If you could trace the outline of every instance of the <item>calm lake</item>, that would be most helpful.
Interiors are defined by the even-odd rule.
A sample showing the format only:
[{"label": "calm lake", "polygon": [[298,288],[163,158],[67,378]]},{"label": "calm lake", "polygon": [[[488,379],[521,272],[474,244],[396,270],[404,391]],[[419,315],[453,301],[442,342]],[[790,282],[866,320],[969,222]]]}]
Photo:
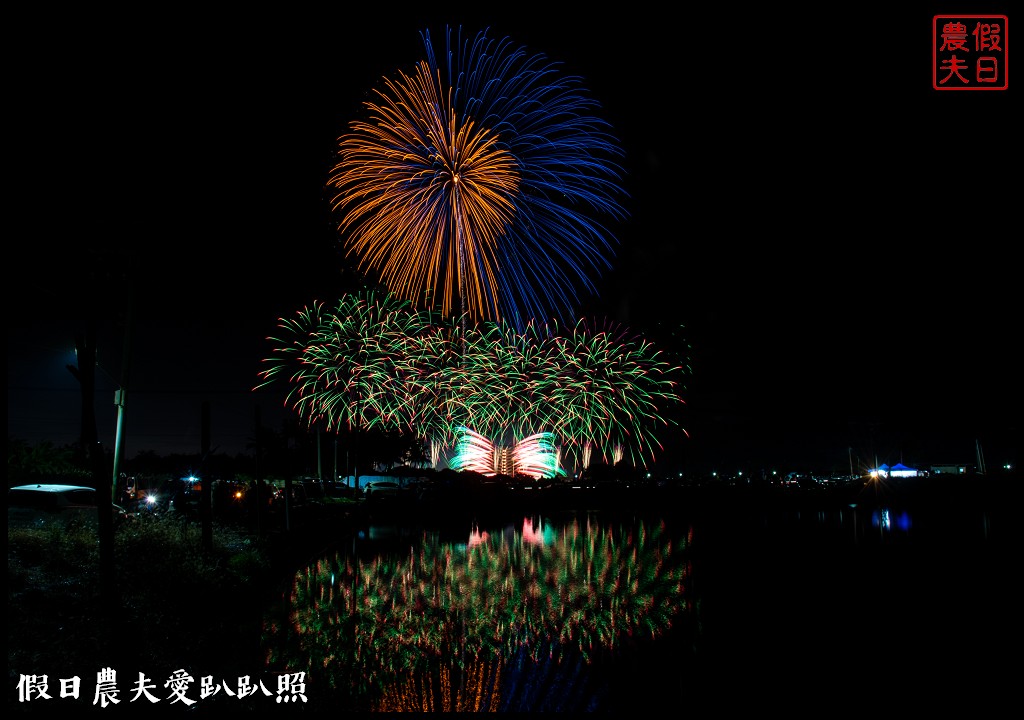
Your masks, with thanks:
[{"label": "calm lake", "polygon": [[892,712],[958,708],[978,712],[1008,696],[1016,681],[1009,661],[1018,646],[1016,546],[1020,533],[1006,504],[966,494],[929,502],[795,503],[717,502],[690,504],[681,498],[636,509],[526,511],[520,506],[451,521],[441,513],[372,517],[298,572],[280,600],[267,610],[263,641],[270,671],[307,672],[308,710],[557,711],[626,712],[695,708],[756,711],[778,707],[826,714],[854,707]]}]

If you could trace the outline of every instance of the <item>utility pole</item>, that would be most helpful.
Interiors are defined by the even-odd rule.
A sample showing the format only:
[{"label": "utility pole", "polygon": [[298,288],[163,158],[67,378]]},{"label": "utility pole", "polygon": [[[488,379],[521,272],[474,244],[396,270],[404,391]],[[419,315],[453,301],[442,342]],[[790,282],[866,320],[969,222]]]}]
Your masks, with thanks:
[{"label": "utility pole", "polygon": [[128,387],[130,356],[130,338],[132,318],[132,293],[129,288],[125,314],[120,387],[115,393],[115,404],[118,408],[116,429],[111,492],[111,501],[117,504],[120,494],[120,470],[124,456],[124,427],[126,398]]},{"label": "utility pole", "polygon": [[255,469],[255,476],[253,485],[254,501],[249,504],[250,512],[255,512],[256,520],[256,529],[258,538],[261,532],[261,523],[260,519],[261,509],[261,504],[260,491],[262,467],[260,464],[260,459],[262,443],[262,432],[261,407],[257,404],[254,409],[254,432],[255,446],[254,451]]},{"label": "utility pole", "polygon": [[96,359],[95,328],[90,320],[86,333],[76,336],[77,366],[67,365],[67,369],[80,383],[82,395],[82,421],[81,444],[89,462],[93,483],[97,493],[98,528],[100,555],[100,578],[101,592],[107,608],[113,608],[117,598],[114,564],[114,530],[110,495],[106,491],[103,454],[97,435],[95,411],[95,375]]},{"label": "utility pole", "polygon": [[205,467],[201,481],[200,506],[200,512],[202,532],[201,541],[203,550],[207,552],[212,551],[212,485],[213,479],[210,475],[206,461],[210,453],[210,401],[203,401],[201,408],[201,451],[202,463]]}]

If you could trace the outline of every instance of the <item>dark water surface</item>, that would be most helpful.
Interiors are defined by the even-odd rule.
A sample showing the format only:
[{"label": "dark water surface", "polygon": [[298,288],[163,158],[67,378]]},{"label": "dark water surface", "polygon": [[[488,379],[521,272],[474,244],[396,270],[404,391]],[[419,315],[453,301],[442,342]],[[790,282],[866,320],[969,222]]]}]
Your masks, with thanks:
[{"label": "dark water surface", "polygon": [[882,713],[939,709],[983,712],[1005,702],[1018,681],[1013,661],[1018,645],[1018,527],[1006,498],[950,497],[925,502],[793,504],[663,502],[638,509],[604,507],[598,511],[495,509],[480,517],[441,521],[442,514],[373,518],[299,572],[283,603],[269,609],[264,639],[274,669],[309,672],[309,708],[628,712],[692,708],[746,711],[779,709],[816,715],[858,708]]},{"label": "dark water surface", "polygon": [[822,710],[852,707],[888,712],[938,709],[980,712],[1000,696],[1005,699],[1016,682],[1007,653],[1020,637],[1011,535],[1019,535],[1005,510],[953,505],[904,509],[880,507],[848,508],[818,511],[777,509],[709,519],[699,524],[696,534],[704,539],[703,556],[696,561],[697,591],[704,599],[703,652],[695,672],[710,681],[702,685],[704,699],[717,680],[729,679],[730,692],[711,691],[722,706],[751,707],[760,704]]}]

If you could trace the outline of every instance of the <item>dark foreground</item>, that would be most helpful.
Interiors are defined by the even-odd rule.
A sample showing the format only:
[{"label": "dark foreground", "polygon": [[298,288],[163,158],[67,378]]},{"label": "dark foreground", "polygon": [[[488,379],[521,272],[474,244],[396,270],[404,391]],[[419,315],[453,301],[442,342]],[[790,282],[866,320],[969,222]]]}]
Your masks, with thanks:
[{"label": "dark foreground", "polygon": [[[519,512],[643,512],[688,518],[695,523],[695,589],[701,600],[700,626],[691,644],[667,657],[652,657],[629,670],[637,690],[636,707],[751,711],[778,708],[810,716],[843,708],[877,709],[882,715],[946,708],[987,713],[1015,682],[1004,658],[1020,638],[1011,599],[1016,573],[1010,546],[1019,547],[1017,476],[938,479],[779,492],[777,488],[606,488],[586,494],[521,497],[494,490],[461,497],[441,496],[394,502],[297,506],[285,524],[263,525],[258,533],[244,523],[217,525],[213,553],[202,552],[198,526],[184,518],[162,518],[145,528],[119,530],[116,596],[101,594],[95,539],[73,528],[34,536],[8,532],[8,710],[27,713],[69,709],[110,713],[138,712],[141,703],[128,703],[137,673],[144,670],[164,698],[164,680],[177,671],[235,681],[241,674],[258,677],[264,665],[265,608],[283,600],[293,573],[367,523],[448,518],[455,523]],[[836,548],[791,520],[857,507],[912,511],[926,523],[914,530],[914,538],[928,537],[925,552],[920,541],[871,539]],[[144,708],[147,714],[217,713],[267,707],[268,698],[228,699],[224,694],[189,708],[164,702]],[[116,667],[123,703],[103,708],[92,704],[97,671]],[[27,675],[48,675],[51,700],[19,701],[19,682]],[[275,707],[274,711],[345,712],[320,698],[307,704]],[[77,701],[60,697],[60,678],[80,676],[84,695]],[[972,530],[980,514],[992,525],[988,537]],[[956,518],[973,527],[957,533]]]}]

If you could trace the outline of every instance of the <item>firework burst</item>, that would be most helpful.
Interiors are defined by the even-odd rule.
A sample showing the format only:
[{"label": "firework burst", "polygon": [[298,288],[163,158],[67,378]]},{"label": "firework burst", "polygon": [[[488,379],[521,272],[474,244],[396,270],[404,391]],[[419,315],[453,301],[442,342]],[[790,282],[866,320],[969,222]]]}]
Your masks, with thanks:
[{"label": "firework burst", "polygon": [[[357,425],[395,430],[414,430],[434,446],[461,443],[474,459],[470,465],[494,468],[495,448],[524,450],[519,464],[558,473],[556,458],[572,456],[587,465],[595,453],[605,461],[617,461],[626,456],[641,463],[659,448],[658,432],[674,422],[670,412],[680,404],[684,370],[647,341],[614,324],[578,321],[570,333],[553,326],[530,324],[522,334],[505,324],[487,323],[464,332],[457,322],[440,323],[429,313],[412,309],[408,302],[368,293],[346,296],[332,312],[318,304],[281,323],[274,356],[266,360],[262,386],[281,379],[292,384],[285,401],[309,423],[322,422],[329,428]],[[532,437],[539,442],[528,454],[524,442]]]},{"label": "firework burst", "polygon": [[400,72],[376,90],[376,102],[367,102],[368,119],[354,121],[338,140],[337,161],[328,178],[332,210],[340,215],[339,230],[349,255],[357,257],[361,270],[374,270],[393,294],[425,307],[438,303],[442,314],[465,316],[475,321],[503,321],[521,329],[531,318],[568,317],[582,293],[595,293],[594,279],[610,267],[615,241],[606,223],[625,219],[618,161],[622,153],[608,123],[597,115],[599,104],[584,92],[579,76],[560,74],[559,64],[481,31],[471,39],[449,28],[445,35],[445,53],[437,57],[429,30],[422,33],[426,55],[409,74]]}]

